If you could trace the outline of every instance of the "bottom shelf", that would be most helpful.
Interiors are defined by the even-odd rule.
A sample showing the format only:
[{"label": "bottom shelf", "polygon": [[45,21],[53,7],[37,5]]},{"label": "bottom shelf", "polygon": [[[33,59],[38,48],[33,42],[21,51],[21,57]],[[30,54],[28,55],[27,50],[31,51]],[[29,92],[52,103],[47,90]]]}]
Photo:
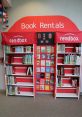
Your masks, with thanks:
[{"label": "bottom shelf", "polygon": [[56,97],[69,97],[78,98],[78,95],[75,93],[58,93],[57,92]]},{"label": "bottom shelf", "polygon": [[32,92],[24,92],[20,91],[22,92],[15,94],[18,96],[34,96],[34,93]]}]

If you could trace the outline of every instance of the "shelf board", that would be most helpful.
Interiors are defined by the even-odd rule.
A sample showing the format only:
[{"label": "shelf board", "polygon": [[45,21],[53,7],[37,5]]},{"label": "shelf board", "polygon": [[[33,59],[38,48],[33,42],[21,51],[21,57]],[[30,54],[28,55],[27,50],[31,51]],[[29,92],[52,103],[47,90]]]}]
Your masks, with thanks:
[{"label": "shelf board", "polygon": [[8,54],[33,54],[33,52],[8,52],[10,53],[5,53]]},{"label": "shelf board", "polygon": [[79,75],[75,75],[69,74],[65,74],[64,77],[81,77]]},{"label": "shelf board", "polygon": [[56,97],[71,97],[78,98],[78,95],[75,93],[56,93]]},{"label": "shelf board", "polygon": [[34,93],[32,92],[22,92],[21,90],[20,94],[16,93],[15,95],[20,96],[34,96]]},{"label": "shelf board", "polygon": [[13,65],[22,66],[27,66],[31,65],[32,66],[34,64],[29,64],[17,63],[12,63],[9,65]]},{"label": "shelf board", "polygon": [[33,83],[27,83],[23,82],[19,82],[15,84],[8,84],[8,85],[21,86],[26,86],[33,87],[34,86]]},{"label": "shelf board", "polygon": [[62,65],[63,66],[67,65],[65,66],[71,66],[72,65],[76,66],[80,66],[80,64],[56,64],[60,66]]},{"label": "shelf board", "polygon": [[32,77],[34,76],[23,74],[12,74],[7,76],[24,76],[28,77]]},{"label": "shelf board", "polygon": [[69,54],[74,55],[72,54],[79,55],[82,53],[71,52],[59,52],[56,54]]}]

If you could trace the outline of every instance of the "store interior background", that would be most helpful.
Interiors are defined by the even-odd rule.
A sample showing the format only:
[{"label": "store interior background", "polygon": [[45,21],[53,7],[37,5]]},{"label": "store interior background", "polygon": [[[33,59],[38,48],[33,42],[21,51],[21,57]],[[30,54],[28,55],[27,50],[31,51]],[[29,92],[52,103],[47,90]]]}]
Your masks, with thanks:
[{"label": "store interior background", "polygon": [[[5,29],[6,32],[15,22],[21,18],[25,17],[26,16],[47,16],[54,15],[52,16],[58,15],[65,16],[74,22],[77,27],[78,27],[81,32],[82,30],[82,11],[81,13],[82,9],[82,0],[8,0],[11,1],[11,8],[8,9],[9,23],[9,27],[6,31]],[[4,73],[4,68],[3,64],[0,64],[0,90],[4,90],[5,88]],[[82,55],[81,57],[81,78],[80,76],[81,82],[81,89],[80,91],[82,95]],[[0,50],[0,56],[3,56],[1,47]]]}]

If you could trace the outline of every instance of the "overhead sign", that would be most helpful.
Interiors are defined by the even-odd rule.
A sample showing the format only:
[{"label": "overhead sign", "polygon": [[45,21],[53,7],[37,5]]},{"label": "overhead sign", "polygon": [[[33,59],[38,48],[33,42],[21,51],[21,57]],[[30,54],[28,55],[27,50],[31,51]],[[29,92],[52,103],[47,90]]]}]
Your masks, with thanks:
[{"label": "overhead sign", "polygon": [[26,17],[19,19],[9,30],[9,32],[15,32],[13,31],[18,32],[54,32],[58,31],[67,32],[76,32],[80,30],[76,27],[76,26],[71,20],[64,16],[26,16]]},{"label": "overhead sign", "polygon": [[76,33],[72,32],[57,32],[56,35],[56,42],[59,43],[82,43],[82,32],[74,32]]},{"label": "overhead sign", "polygon": [[32,44],[36,43],[36,34],[34,33],[27,32],[29,33],[27,33],[23,32],[25,33],[17,32],[5,32],[3,33],[2,34],[2,44],[5,45],[23,45]]}]

